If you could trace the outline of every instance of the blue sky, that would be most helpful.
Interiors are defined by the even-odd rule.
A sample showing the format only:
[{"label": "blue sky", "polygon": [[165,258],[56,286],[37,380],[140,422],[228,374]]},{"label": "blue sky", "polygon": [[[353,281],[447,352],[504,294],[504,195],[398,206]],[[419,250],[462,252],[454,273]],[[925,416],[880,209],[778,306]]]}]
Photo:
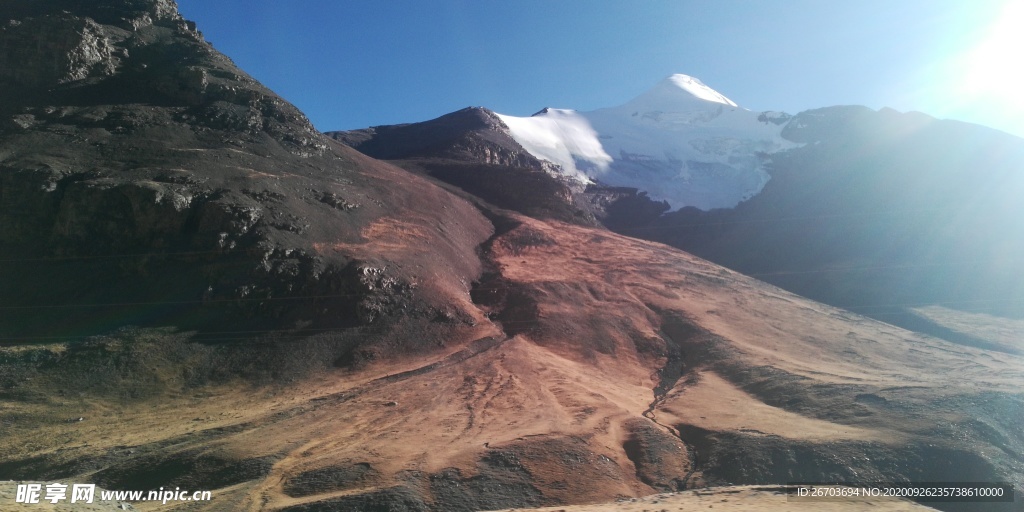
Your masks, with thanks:
[{"label": "blue sky", "polygon": [[747,109],[791,112],[844,103],[909,110],[989,125],[1024,137],[1024,79],[1020,67],[1024,2],[1017,0],[946,1],[934,0],[647,1],[563,0],[382,1],[178,0],[183,16],[196,21],[208,40],[250,74],[305,111],[321,131],[426,120],[468,106],[482,106],[510,115],[528,115],[546,106],[587,110],[624,103],[674,72],[693,75]]}]

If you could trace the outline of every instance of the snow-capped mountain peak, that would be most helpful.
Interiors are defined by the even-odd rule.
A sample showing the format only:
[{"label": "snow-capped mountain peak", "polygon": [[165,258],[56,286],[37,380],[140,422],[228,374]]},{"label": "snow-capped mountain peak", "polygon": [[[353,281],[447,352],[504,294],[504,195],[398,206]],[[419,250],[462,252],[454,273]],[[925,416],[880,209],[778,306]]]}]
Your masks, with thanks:
[{"label": "snow-capped mountain peak", "polygon": [[695,99],[737,107],[738,105],[725,96],[706,85],[698,79],[684,74],[673,74],[662,81],[649,91],[636,99],[660,100],[667,103],[672,103],[691,99]]},{"label": "snow-capped mountain peak", "polygon": [[759,119],[759,114],[742,108],[698,79],[684,74],[673,74],[623,105],[586,112],[564,109],[546,108],[530,117],[497,115],[508,126],[510,135],[532,155],[558,165],[564,175],[583,182],[599,181],[607,185],[633,187],[645,191],[653,198],[667,201],[673,209],[690,206],[706,209],[731,207],[760,192],[770,177],[762,167],[770,153],[796,146],[781,137],[782,124]]}]

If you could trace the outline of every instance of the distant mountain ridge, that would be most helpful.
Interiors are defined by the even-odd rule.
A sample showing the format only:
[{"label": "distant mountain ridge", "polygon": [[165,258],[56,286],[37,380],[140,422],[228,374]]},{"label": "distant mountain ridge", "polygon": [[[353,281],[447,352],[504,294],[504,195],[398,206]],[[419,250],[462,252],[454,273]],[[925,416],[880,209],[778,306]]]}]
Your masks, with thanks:
[{"label": "distant mountain ridge", "polygon": [[[1024,261],[1024,231],[1014,227],[1014,219],[1024,219],[1024,204],[1014,198],[1024,195],[1024,140],[995,130],[954,121],[937,120],[924,114],[852,106],[830,107],[792,115],[774,112],[753,113],[733,106],[733,102],[692,77],[675,74],[623,106],[583,113],[548,108],[527,119],[494,114],[505,126],[491,125],[496,135],[519,143],[520,153],[552,164],[549,174],[564,181],[571,193],[560,196],[612,230],[672,245],[807,296],[894,323],[947,335],[941,328],[930,329],[911,308],[935,304],[1017,317],[1024,311],[1024,282],[1012,261]],[[433,121],[419,123],[422,133],[430,133]],[[381,157],[370,144],[354,146]],[[462,162],[481,162],[481,155],[468,155]]]},{"label": "distant mountain ridge", "polygon": [[500,115],[481,107],[469,107],[427,122],[375,127],[352,131],[326,132],[328,136],[373,157],[391,161],[409,170],[425,173],[458,186],[499,206],[531,215],[591,225],[596,222],[588,202],[578,195],[585,189],[585,184],[564,176],[556,164],[538,158],[526,151],[509,132]]}]

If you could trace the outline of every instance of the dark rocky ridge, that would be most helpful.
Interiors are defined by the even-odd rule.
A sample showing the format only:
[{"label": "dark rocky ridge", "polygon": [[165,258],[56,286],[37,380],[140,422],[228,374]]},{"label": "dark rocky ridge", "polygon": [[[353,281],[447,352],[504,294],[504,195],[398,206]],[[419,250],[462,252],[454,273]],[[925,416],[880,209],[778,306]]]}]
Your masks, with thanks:
[{"label": "dark rocky ridge", "polygon": [[540,218],[554,219],[585,225],[596,225],[605,214],[604,208],[609,198],[636,194],[636,190],[587,187],[560,177],[552,164],[532,156],[511,137],[506,126],[494,112],[480,107],[469,107],[431,120],[418,123],[373,127],[359,130],[327,132],[328,136],[372,157],[390,161],[411,171],[423,173],[460,188],[497,206]]},{"label": "dark rocky ridge", "polygon": [[[75,1],[0,2],[0,257],[9,271],[0,276],[0,306],[19,314],[1,316],[0,337],[6,342],[51,336],[96,334],[118,323],[161,324],[220,331],[244,324],[247,329],[348,327],[368,324],[391,311],[418,312],[427,318],[449,309],[449,301],[428,287],[415,289],[414,263],[468,283],[479,270],[471,249],[486,236],[490,225],[467,204],[409,174],[368,159],[322,136],[296,108],[259,84],[203,40],[195,25],[180,18],[173,1]],[[387,258],[359,246],[368,243],[362,232],[395,217],[409,218],[404,229],[422,229],[438,249],[426,260],[396,253]],[[444,214],[444,208],[465,210],[459,221]]]},{"label": "dark rocky ridge", "polygon": [[426,122],[388,126],[380,126],[350,131],[328,132],[327,135],[364,153],[384,160],[400,160],[412,158],[434,158],[451,159],[514,167],[542,168],[544,164],[524,150],[508,133],[504,124],[492,111],[479,107],[469,107]]}]

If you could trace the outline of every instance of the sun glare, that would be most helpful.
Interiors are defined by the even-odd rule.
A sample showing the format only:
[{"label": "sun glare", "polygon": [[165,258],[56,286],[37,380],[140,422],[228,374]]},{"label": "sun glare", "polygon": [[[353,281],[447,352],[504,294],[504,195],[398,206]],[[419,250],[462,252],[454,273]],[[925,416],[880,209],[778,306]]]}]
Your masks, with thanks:
[{"label": "sun glare", "polygon": [[975,99],[995,100],[1007,106],[1024,109],[1024,66],[1021,66],[1020,53],[1024,46],[1024,1],[1011,1],[1003,9],[997,21],[990,27],[982,41],[968,53],[964,78],[964,91]]}]

